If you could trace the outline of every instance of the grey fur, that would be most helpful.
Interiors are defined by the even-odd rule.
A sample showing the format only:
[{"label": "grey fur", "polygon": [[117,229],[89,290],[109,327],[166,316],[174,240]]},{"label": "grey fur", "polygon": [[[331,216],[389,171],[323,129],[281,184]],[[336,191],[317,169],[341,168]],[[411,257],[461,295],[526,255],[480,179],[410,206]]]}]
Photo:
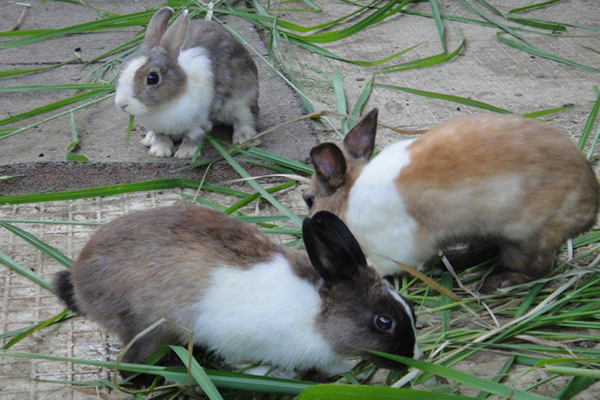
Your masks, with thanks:
[{"label": "grey fur", "polygon": [[[253,227],[225,214],[203,207],[179,205],[129,214],[107,224],[100,229],[85,246],[74,266],[72,276],[62,272],[57,278],[59,293],[74,293],[74,297],[61,295],[69,307],[77,309],[119,335],[124,344],[131,341],[135,335],[161,318],[174,322],[165,324],[141,338],[126,354],[124,361],[137,363],[142,362],[161,345],[168,344],[186,345],[190,334],[179,326],[192,326],[197,316],[195,306],[210,284],[211,270],[225,266],[246,269],[272,258],[278,252],[288,260],[294,274],[317,288],[322,300],[315,328],[338,354],[367,356],[360,349],[369,348],[412,357],[415,343],[414,328],[406,311],[389,292],[389,284],[362,261],[342,256],[345,250],[351,255],[362,254],[354,239],[343,239],[341,248],[315,236],[312,242],[318,244],[311,257],[319,257],[332,267],[342,271],[350,267],[349,263],[355,263],[341,281],[329,281],[318,274],[306,253],[275,244]],[[394,332],[377,333],[372,326],[373,315],[386,314],[396,319]],[[341,221],[342,228],[333,230],[351,236]],[[334,265],[341,258],[348,260],[344,265]],[[307,232],[305,237],[313,237],[315,233]]]}]

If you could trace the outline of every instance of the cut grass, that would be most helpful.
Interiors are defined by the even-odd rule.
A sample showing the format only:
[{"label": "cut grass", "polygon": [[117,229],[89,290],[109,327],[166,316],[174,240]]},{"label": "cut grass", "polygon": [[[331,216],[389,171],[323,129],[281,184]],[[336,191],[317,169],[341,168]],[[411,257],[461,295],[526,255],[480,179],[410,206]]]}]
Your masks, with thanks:
[{"label": "cut grass", "polygon": [[[588,388],[598,379],[599,350],[564,346],[561,342],[574,343],[580,339],[600,341],[598,316],[600,308],[596,300],[600,294],[600,280],[595,258],[600,250],[600,233],[593,231],[574,241],[575,260],[558,265],[550,277],[482,299],[474,299],[446,275],[440,277],[431,273],[448,291],[460,294],[461,303],[437,293],[407,275],[399,279],[397,289],[417,305],[417,314],[425,321],[418,341],[428,361],[404,360],[421,371],[413,382],[425,390],[394,389],[357,378],[365,370],[371,378],[375,370],[369,363],[362,363],[340,381],[354,385],[317,385],[313,382],[256,377],[227,371],[202,368],[210,366],[192,359],[183,347],[171,347],[183,362],[184,367],[120,364],[119,369],[165,377],[180,384],[171,391],[154,388],[135,397],[157,396],[172,398],[193,386],[209,389],[211,398],[289,399],[300,394],[300,399],[461,399],[472,398],[457,393],[465,387],[476,389],[477,398],[489,398],[490,394],[513,399],[539,399],[544,397],[534,393],[558,377],[569,377],[555,398],[570,399]],[[272,38],[268,57],[256,52],[258,58],[279,74],[276,63],[281,61],[279,43],[301,47],[329,62],[340,61],[363,68],[367,77],[377,73],[400,73],[405,70],[439,66],[465,53],[467,39],[463,38],[457,48],[447,55],[445,21],[456,21],[501,30],[518,38],[516,42],[498,34],[498,41],[530,54],[535,51],[549,59],[591,72],[597,71],[527,45],[521,34],[533,32],[530,28],[563,32],[572,26],[598,33],[600,28],[545,20],[522,13],[543,6],[550,6],[557,1],[533,4],[504,14],[487,1],[472,1],[475,18],[456,17],[442,13],[438,0],[427,0],[433,12],[426,14],[407,7],[409,1],[373,1],[367,4],[348,1],[357,9],[335,19],[311,26],[294,24],[282,18],[294,12],[320,12],[327,3],[305,0],[282,14],[280,6],[288,6],[294,2],[254,3],[254,8],[235,9],[222,0],[214,3],[214,20],[224,14],[248,20]],[[230,214],[270,234],[292,235],[289,245],[301,245],[301,232],[297,227],[304,216],[296,214],[282,204],[278,194],[296,185],[292,179],[265,189],[253,179],[247,181],[254,191],[246,192],[215,184],[185,179],[169,179],[65,192],[0,197],[0,205],[63,201],[136,192],[182,188],[199,189],[199,196],[181,195]],[[342,57],[328,50],[325,44],[348,39],[399,14],[433,18],[443,50],[440,54],[387,66],[382,66],[417,48],[422,42],[383,58],[370,61]],[[86,83],[57,85],[0,88],[4,92],[78,90],[65,99],[0,121],[0,125],[18,124],[52,112],[50,117],[22,127],[0,129],[0,138],[7,137],[63,115],[70,115],[73,139],[67,150],[69,155],[79,145],[74,112],[108,98],[115,89],[111,83],[93,83],[108,68],[117,64],[125,53],[133,51],[142,38],[138,37],[110,50],[93,60],[108,60]],[[146,24],[154,10],[120,16],[97,10],[100,20],[59,29],[0,34],[5,37],[20,37],[0,44],[0,48],[16,47],[67,35]],[[467,98],[430,91],[377,83],[371,77],[353,107],[344,90],[343,77],[340,72],[333,79],[338,109],[343,114],[352,109],[351,116],[360,116],[375,86],[500,113],[518,112]],[[313,167],[258,148],[239,149],[210,137],[209,142],[242,177],[252,179],[239,161],[271,168],[280,173],[311,174]],[[5,220],[0,225],[10,233],[25,240],[33,251],[40,251],[54,262],[69,268],[72,262],[63,253],[15,224],[96,225],[100,223],[67,221]],[[489,381],[461,373],[453,365],[480,351],[488,351],[491,357],[507,357]],[[63,312],[37,324],[0,334],[0,338],[8,339],[7,348],[30,336],[48,332],[46,328],[76,316]],[[0,355],[115,368],[115,363],[4,350]],[[51,290],[50,284],[30,269],[36,266],[20,264],[0,251],[0,262],[44,289]],[[520,390],[513,389],[521,381],[510,373],[521,365],[547,373],[541,381]],[[266,199],[279,214],[270,216],[244,214],[244,207]],[[179,10],[186,6],[202,19],[205,10],[198,3],[182,0],[172,0],[168,3]],[[281,75],[298,92],[308,113],[314,113],[313,101],[292,78]],[[486,270],[477,267],[458,274],[461,281],[468,285],[480,279]],[[584,129],[581,146],[587,148],[597,114],[596,103]],[[0,76],[15,76],[52,70],[75,60],[37,69],[0,72]],[[227,205],[202,198],[204,191],[240,198]],[[522,114],[533,118],[553,114],[573,106],[565,106]],[[72,383],[118,389],[111,381],[97,381]],[[342,135],[356,123],[350,116],[341,116]],[[599,127],[587,154],[590,159],[600,137]],[[479,315],[475,319],[461,307],[467,305]],[[388,385],[401,377],[397,372],[388,377]],[[312,379],[321,383],[332,379],[317,375]],[[427,318],[441,313],[442,324]],[[216,160],[193,163],[206,166]],[[246,42],[241,34],[233,31],[240,41]],[[134,124],[129,120],[128,138]],[[495,327],[491,312],[501,327]],[[448,383],[442,379],[458,382],[461,386]],[[575,262],[582,268],[570,268]]]}]

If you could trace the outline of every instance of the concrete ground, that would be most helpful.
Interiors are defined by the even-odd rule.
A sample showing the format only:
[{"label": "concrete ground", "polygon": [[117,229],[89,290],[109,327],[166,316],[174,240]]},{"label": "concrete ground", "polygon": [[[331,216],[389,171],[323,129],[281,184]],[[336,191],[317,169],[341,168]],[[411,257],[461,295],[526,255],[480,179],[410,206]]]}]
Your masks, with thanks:
[{"label": "concrete ground", "polygon": [[[129,147],[125,146],[129,115],[116,109],[112,96],[84,112],[75,113],[81,148],[76,153],[85,155],[91,162],[81,164],[65,161],[66,148],[71,141],[70,117],[67,115],[2,140],[0,155],[0,176],[25,175],[19,178],[0,182],[0,193],[6,195],[24,194],[33,192],[69,190],[166,178],[181,177],[201,180],[206,168],[172,172],[187,165],[189,161],[172,158],[155,158],[148,156],[139,139],[146,129],[136,124]],[[62,37],[21,47],[5,49],[0,57],[0,70],[26,69],[55,64],[73,58],[75,48],[79,50],[83,61],[88,61],[135,37],[140,29],[127,28],[114,31],[103,31],[87,34]],[[262,131],[303,115],[304,111],[296,95],[280,76],[258,57],[268,57],[265,45],[251,24],[240,19],[224,18],[225,22],[243,36],[258,54],[250,51],[259,71],[259,106],[261,110],[258,129]],[[35,0],[21,30],[57,28],[98,19],[97,13],[87,7],[69,5],[58,2],[41,3]],[[306,160],[310,148],[318,143],[307,120],[277,130],[263,138],[262,148],[289,158]],[[15,86],[77,83],[104,64],[103,60],[89,65],[76,64],[41,73],[2,80],[2,86]],[[31,92],[8,92],[0,94],[0,120],[76,94],[72,92],[55,91]],[[162,5],[158,1],[120,2],[102,0],[93,2],[94,7],[121,14],[144,11]],[[0,31],[10,29],[17,21],[23,7],[12,4],[0,5]],[[238,177],[225,161],[212,166],[207,179],[219,181]],[[210,134],[219,138],[231,140],[231,127],[218,126]],[[215,159],[219,153],[207,143],[199,161]],[[267,171],[248,165],[249,170],[258,175]],[[103,79],[112,79],[117,70],[112,68]],[[1,128],[22,127],[22,122]],[[37,120],[48,117],[42,114]]]},{"label": "concrete ground", "polygon": [[[578,141],[595,98],[593,86],[598,84],[599,75],[522,52],[496,42],[496,29],[446,21],[449,49],[455,48],[462,34],[466,37],[467,47],[461,56],[449,63],[433,68],[376,75],[376,82],[468,97],[520,113],[575,104],[574,108],[547,118],[548,122]],[[85,171],[84,187],[99,185],[107,175],[123,178],[136,171],[130,178],[154,176],[154,169],[168,170],[179,162],[169,160],[166,167],[147,157],[135,140],[126,152],[123,145],[127,118],[107,102],[81,116],[82,153],[101,164],[95,172]],[[398,15],[347,39],[321,46],[343,57],[356,60],[380,59],[422,41],[427,42],[398,60],[403,62],[439,53],[441,48],[433,20],[416,16]],[[0,358],[0,399],[75,399],[96,397],[95,391],[42,382],[38,380],[73,380],[90,381],[108,377],[108,373],[97,368],[24,359]],[[13,163],[28,163],[28,168],[47,171],[40,180],[7,189],[0,180],[0,189],[11,193],[40,192],[51,186],[47,182],[52,176],[76,174],[79,167],[60,162],[69,141],[68,121],[58,121],[0,142],[0,176],[17,170]],[[0,207],[0,218],[60,221],[105,222],[130,211],[168,205],[182,200],[181,193],[195,194],[190,190],[171,190],[74,201]],[[341,70],[350,110],[375,70],[323,58],[281,42],[281,54],[294,78],[301,84],[318,109],[337,109],[332,83],[333,70]],[[114,359],[118,346],[117,341],[98,326],[81,317],[48,328],[18,344],[15,349],[37,353],[95,359]],[[479,109],[375,87],[366,108],[379,107],[381,122],[411,129],[426,128],[456,116],[482,113]],[[0,266],[0,333],[37,323],[61,312],[62,308],[52,294],[5,268]],[[84,43],[84,57],[91,57],[131,38],[136,31],[98,33],[64,38],[66,48],[57,46],[51,51],[41,44],[0,52],[0,69],[23,68],[32,63],[53,63],[69,59],[74,48]],[[38,224],[20,226],[73,259],[96,229],[90,226]],[[598,49],[598,37],[556,37],[527,35],[540,48],[586,65],[600,68],[600,56],[581,45]],[[600,27],[600,3],[592,0],[565,0],[530,14],[552,20]],[[297,100],[284,92],[285,85],[267,94],[263,81],[274,78],[262,62],[257,61],[261,69],[261,101],[270,101],[263,109],[262,127],[266,128],[300,115]],[[0,232],[0,249],[22,265],[32,268],[45,279],[64,268],[5,230]],[[75,6],[49,2],[32,11],[28,21],[36,24],[22,29],[63,26],[93,19],[96,15],[75,11],[66,19],[62,10],[78,10]],[[281,147],[274,147],[265,140],[266,149],[304,160],[315,140],[310,133],[285,128],[273,136]],[[316,1],[324,7],[323,13],[282,13],[281,18],[308,26],[334,19],[355,9],[344,2]],[[18,105],[17,113],[62,97],[59,93],[0,95],[0,119],[6,117],[6,103]],[[503,358],[479,353],[476,357],[459,364],[459,369],[490,378],[495,375],[504,362]],[[66,83],[65,79],[84,75],[79,66],[65,68],[60,72],[2,81],[3,85],[21,85],[39,83]],[[304,212],[299,187],[275,197],[297,213]],[[516,370],[507,379],[518,387],[524,387],[543,378],[540,372],[525,374],[526,370]],[[12,24],[21,12],[1,4],[0,30]],[[502,11],[534,3],[530,0],[490,1]],[[458,3],[447,0],[439,2],[446,14],[467,16]],[[319,140],[337,140],[336,134],[315,122],[313,126]],[[379,148],[402,137],[382,129],[377,141]],[[121,12],[131,12],[144,8],[149,3],[140,1],[120,4]],[[540,393],[554,396],[561,382],[554,381],[539,388]],[[233,199],[201,192],[202,197],[227,205],[233,204]],[[237,176],[225,165],[221,175],[209,176],[209,182],[220,182],[226,177]],[[598,384],[574,398],[581,400],[597,398]],[[89,1],[100,8],[117,7],[115,1]],[[264,205],[259,209],[248,208],[247,212],[274,213],[273,208]],[[591,32],[569,27],[569,33],[588,36]],[[427,2],[409,8],[430,12]],[[40,153],[52,163],[33,163]],[[281,106],[295,102],[291,112]],[[109,141],[100,140],[105,135],[112,135]],[[244,34],[254,36],[249,28]]]}]

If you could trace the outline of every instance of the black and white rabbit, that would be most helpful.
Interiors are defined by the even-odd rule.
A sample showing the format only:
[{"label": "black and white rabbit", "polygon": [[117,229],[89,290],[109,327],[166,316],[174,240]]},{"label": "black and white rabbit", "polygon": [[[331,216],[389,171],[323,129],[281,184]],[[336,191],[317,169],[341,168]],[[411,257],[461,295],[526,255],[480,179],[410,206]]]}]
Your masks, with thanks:
[{"label": "black and white rabbit", "polygon": [[399,365],[361,351],[367,348],[409,357],[420,357],[416,339],[414,310],[408,301],[393,290],[392,286],[367,264],[359,245],[342,221],[331,213],[322,212],[304,221],[303,232],[307,253],[273,243],[257,229],[223,213],[199,206],[178,205],[125,215],[103,226],[84,247],[72,271],[58,273],[54,284],[58,294],[71,309],[79,311],[119,335],[123,343],[131,341],[136,334],[162,318],[175,322],[162,325],[137,341],[126,355],[125,362],[141,363],[162,344],[186,344],[190,335],[181,326],[193,329],[194,344],[223,357],[227,363],[256,362],[298,371],[314,368],[332,376],[352,368],[348,356],[361,356],[387,368]]},{"label": "black and white rabbit", "polygon": [[149,154],[158,157],[172,157],[174,148],[174,141],[182,141],[174,157],[185,159],[191,158],[207,133],[215,122],[233,125],[233,144],[240,144],[255,136],[259,110],[258,103],[259,92],[257,68],[246,48],[223,27],[216,22],[201,20],[190,21],[187,10],[183,11],[171,26],[167,29],[168,22],[173,13],[172,8],[162,8],[155,13],[148,26],[146,35],[140,52],[122,64],[117,83],[115,102],[120,109],[134,116],[149,130],[141,143],[150,147]]}]

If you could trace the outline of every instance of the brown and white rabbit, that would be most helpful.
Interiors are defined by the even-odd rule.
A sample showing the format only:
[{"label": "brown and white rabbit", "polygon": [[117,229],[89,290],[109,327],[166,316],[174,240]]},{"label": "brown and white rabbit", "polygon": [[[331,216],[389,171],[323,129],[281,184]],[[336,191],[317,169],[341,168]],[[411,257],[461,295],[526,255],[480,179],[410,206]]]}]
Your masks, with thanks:
[{"label": "brown and white rabbit", "polygon": [[199,206],[178,205],[125,215],[103,226],[84,247],[72,271],[58,273],[55,280],[56,291],[69,308],[81,312],[119,335],[123,343],[131,341],[136,334],[162,318],[175,322],[161,325],[135,343],[125,356],[127,362],[141,363],[162,344],[187,344],[190,335],[181,326],[192,328],[195,344],[221,356],[228,362],[260,362],[290,370],[316,369],[332,375],[352,369],[347,356],[361,356],[387,367],[400,366],[361,351],[371,349],[409,357],[420,356],[416,340],[414,311],[409,302],[398,294],[375,270],[368,266],[357,242],[342,221],[333,214],[324,212],[304,221],[303,232],[307,253],[273,243],[257,229],[223,213]]},{"label": "brown and white rabbit", "polygon": [[174,157],[181,158],[191,158],[207,132],[211,130],[213,123],[219,122],[233,125],[233,144],[239,144],[255,136],[259,109],[258,104],[259,89],[257,68],[245,47],[216,22],[201,20],[190,21],[186,9],[167,30],[167,24],[173,13],[172,8],[162,8],[155,13],[151,20],[140,52],[122,64],[117,84],[115,103],[122,110],[136,117],[149,131],[142,143],[150,147],[149,154],[158,157],[169,157],[173,155],[174,141],[182,141]]},{"label": "brown and white rabbit", "polygon": [[544,123],[514,115],[484,115],[460,117],[432,128],[420,137],[391,144],[370,161],[374,149],[378,110],[374,109],[346,135],[341,149],[333,143],[325,143],[311,149],[311,159],[316,171],[311,180],[311,187],[303,195],[312,214],[323,209],[332,212],[344,220],[357,239],[371,264],[383,275],[398,274],[401,270],[391,259],[416,267],[434,258],[440,250],[459,243],[470,244],[466,253],[455,252],[448,254],[451,262],[478,264],[491,258],[500,252],[500,262],[503,272],[488,279],[480,290],[484,292],[537,279],[550,271],[556,254],[563,243],[594,226],[599,207],[597,178],[585,157],[565,135]]}]

